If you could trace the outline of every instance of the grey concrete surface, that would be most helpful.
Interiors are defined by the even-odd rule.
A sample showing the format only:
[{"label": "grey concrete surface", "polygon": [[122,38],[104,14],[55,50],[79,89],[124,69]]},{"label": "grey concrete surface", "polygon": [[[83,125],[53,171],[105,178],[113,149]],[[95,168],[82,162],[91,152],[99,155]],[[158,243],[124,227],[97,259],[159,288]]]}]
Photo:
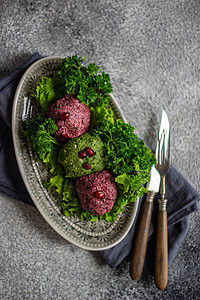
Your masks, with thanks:
[{"label": "grey concrete surface", "polygon": [[[114,94],[127,118],[134,126],[139,135],[153,148],[162,107],[170,117],[172,138],[171,149],[172,163],[196,189],[200,191],[200,136],[199,132],[200,124],[200,68],[200,0],[120,0],[97,1],[87,0],[51,1],[9,0],[0,2],[1,41],[0,46],[0,74],[1,78],[24,62],[33,52],[38,51],[43,55],[55,55],[66,56],[76,54],[87,57],[89,62],[94,62],[101,66],[101,69],[110,74]],[[169,283],[162,293],[156,289],[152,275],[146,271],[136,283],[131,280],[128,273],[129,262],[125,260],[113,271],[98,254],[78,248],[63,239],[48,225],[36,209],[1,195],[0,196],[0,299],[6,300],[15,299],[120,299],[200,299],[199,278],[199,212],[192,215],[188,234],[169,270]]]}]

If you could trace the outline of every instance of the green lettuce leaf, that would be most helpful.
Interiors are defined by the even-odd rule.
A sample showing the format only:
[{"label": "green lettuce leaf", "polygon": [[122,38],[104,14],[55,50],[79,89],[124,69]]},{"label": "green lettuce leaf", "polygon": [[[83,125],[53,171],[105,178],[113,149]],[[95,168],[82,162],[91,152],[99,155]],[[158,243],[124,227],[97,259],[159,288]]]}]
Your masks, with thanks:
[{"label": "green lettuce leaf", "polygon": [[57,175],[50,178],[49,182],[45,182],[44,185],[47,189],[52,189],[50,188],[54,187],[56,188],[56,192],[60,195],[62,195],[63,189],[63,184],[64,180],[63,176],[59,173]]},{"label": "green lettuce leaf", "polygon": [[57,100],[63,95],[59,89],[59,79],[57,74],[56,74],[52,77],[42,77],[41,81],[37,83],[37,85],[35,93],[33,95],[36,99],[38,106],[41,107],[42,111],[46,111],[51,104]]}]

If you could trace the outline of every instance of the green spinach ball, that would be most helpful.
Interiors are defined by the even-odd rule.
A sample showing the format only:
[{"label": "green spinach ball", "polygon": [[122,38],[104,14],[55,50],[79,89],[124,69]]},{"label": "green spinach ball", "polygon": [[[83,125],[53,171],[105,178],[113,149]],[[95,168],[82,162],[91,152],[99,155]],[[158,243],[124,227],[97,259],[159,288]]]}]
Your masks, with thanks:
[{"label": "green spinach ball", "polygon": [[79,137],[69,140],[59,152],[58,160],[63,166],[66,172],[66,177],[74,178],[78,178],[104,169],[105,165],[104,166],[103,144],[100,137],[92,137],[89,133],[85,133]]}]

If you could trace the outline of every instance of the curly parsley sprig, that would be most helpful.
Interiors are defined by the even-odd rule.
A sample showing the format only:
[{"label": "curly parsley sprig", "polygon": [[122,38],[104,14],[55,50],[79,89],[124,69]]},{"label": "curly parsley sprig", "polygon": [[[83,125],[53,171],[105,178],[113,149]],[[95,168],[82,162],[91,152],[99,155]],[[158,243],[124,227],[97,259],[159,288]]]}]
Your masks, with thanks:
[{"label": "curly parsley sprig", "polygon": [[84,66],[83,63],[85,61],[86,57],[83,59],[76,55],[74,56],[65,58],[60,65],[60,69],[58,73],[60,81],[60,85],[64,94],[75,94],[80,101],[84,103],[89,107],[106,107],[109,102],[109,96],[108,94],[112,92],[112,86],[110,82],[109,74],[100,71],[100,68],[96,64],[92,63],[88,64],[88,66]]},{"label": "curly parsley sprig", "polygon": [[56,141],[52,135],[58,128],[58,127],[51,118],[46,119],[42,113],[38,113],[34,118],[30,119],[29,119],[25,122],[26,128],[25,132],[24,132],[29,142],[35,151],[37,152],[38,156],[41,160],[46,162],[46,158],[48,154],[52,152],[55,148],[55,146],[60,146],[59,142]]},{"label": "curly parsley sprig", "polygon": [[117,199],[118,203],[113,209],[113,210],[117,208],[117,206],[124,206],[128,201],[132,202],[136,201],[137,197],[141,197],[146,191],[144,184],[149,181],[149,173],[152,166],[155,162],[155,156],[147,146],[146,148],[143,140],[140,141],[134,132],[134,128],[131,124],[125,123],[119,119],[115,121],[110,116],[104,118],[103,123],[93,130],[94,134],[99,135],[104,143],[105,161],[107,171],[108,169],[114,175],[116,183],[118,184],[118,197]]}]

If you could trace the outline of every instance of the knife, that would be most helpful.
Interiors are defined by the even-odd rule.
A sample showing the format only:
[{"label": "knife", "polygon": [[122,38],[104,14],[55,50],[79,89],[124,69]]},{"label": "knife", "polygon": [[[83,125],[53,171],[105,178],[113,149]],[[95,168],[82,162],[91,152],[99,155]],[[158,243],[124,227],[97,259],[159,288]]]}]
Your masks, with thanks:
[{"label": "knife", "polygon": [[130,275],[133,280],[137,280],[141,275],[143,271],[143,267],[145,258],[147,243],[149,231],[151,220],[153,205],[153,201],[155,194],[159,191],[160,181],[160,176],[154,165],[153,165],[150,172],[150,180],[146,187],[147,191],[147,196],[142,208],[141,216],[135,241],[132,252],[132,256],[130,266]]}]

